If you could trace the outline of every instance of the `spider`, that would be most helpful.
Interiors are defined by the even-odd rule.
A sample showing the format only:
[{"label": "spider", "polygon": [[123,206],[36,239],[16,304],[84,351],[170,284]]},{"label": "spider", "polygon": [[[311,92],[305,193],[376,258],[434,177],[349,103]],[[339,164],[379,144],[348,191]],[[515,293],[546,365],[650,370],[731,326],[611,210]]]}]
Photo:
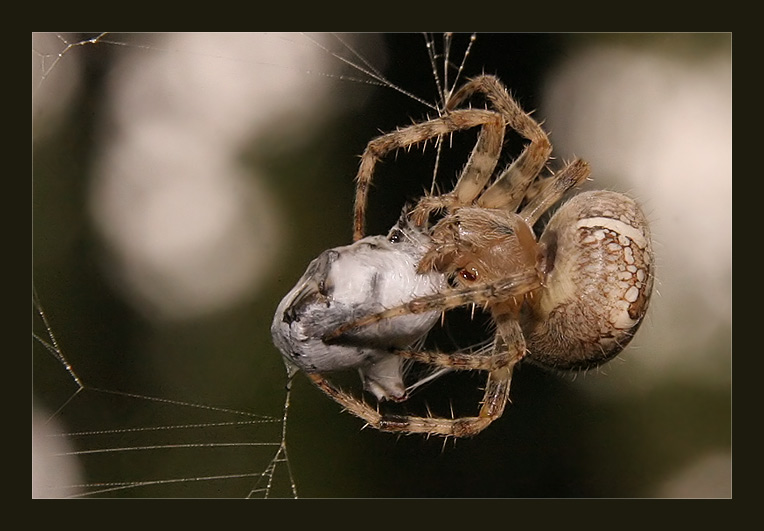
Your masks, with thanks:
[{"label": "spider", "polygon": [[[618,354],[634,336],[647,310],[653,283],[653,256],[648,221],[634,200],[620,193],[605,191],[582,192],[563,204],[551,218],[537,240],[533,226],[568,191],[589,178],[588,163],[577,158],[549,177],[541,177],[553,150],[545,131],[511,96],[496,76],[482,75],[468,81],[449,100],[444,115],[385,134],[369,142],[363,154],[358,171],[353,225],[356,244],[363,243],[367,197],[376,164],[387,154],[466,129],[480,127],[477,142],[452,191],[441,195],[425,195],[405,216],[412,228],[427,237],[417,253],[416,273],[420,275],[439,275],[450,280],[443,288],[425,290],[382,310],[346,312],[347,322],[326,324],[319,338],[324,345],[352,344],[363,330],[403,316],[436,315],[461,306],[480,305],[490,313],[496,334],[488,350],[449,353],[402,347],[384,336],[379,336],[389,355],[451,370],[476,370],[488,373],[480,410],[472,417],[407,416],[387,414],[333,385],[320,371],[306,371],[313,383],[347,410],[380,431],[460,437],[475,436],[503,414],[508,399],[513,368],[524,359],[555,369],[587,369],[600,365]],[[508,126],[529,141],[521,154],[494,178]],[[410,239],[411,228],[394,227],[386,239],[393,245]],[[490,106],[483,109],[458,107],[474,96],[482,96]],[[416,333],[426,334],[432,323],[421,321]]]}]

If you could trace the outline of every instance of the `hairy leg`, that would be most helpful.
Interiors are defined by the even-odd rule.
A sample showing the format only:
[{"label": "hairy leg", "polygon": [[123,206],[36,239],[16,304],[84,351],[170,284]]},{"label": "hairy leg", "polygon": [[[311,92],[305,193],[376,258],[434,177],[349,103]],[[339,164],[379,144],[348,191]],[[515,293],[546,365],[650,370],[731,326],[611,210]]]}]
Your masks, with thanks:
[{"label": "hairy leg", "polygon": [[[497,130],[503,135],[502,119],[496,112],[487,110],[466,109],[456,110],[443,117],[412,125],[381,136],[369,142],[361,158],[360,166],[356,178],[356,191],[354,217],[354,241],[360,240],[364,235],[367,198],[375,167],[383,156],[398,149],[404,148],[457,131],[479,126],[483,126],[481,133],[482,142],[478,142],[473,150],[471,167],[480,169],[477,175],[486,180],[475,193],[476,197],[489,178],[499,154],[492,158],[492,152],[501,149],[501,138],[497,139]],[[471,175],[466,181],[465,187],[472,188],[480,183],[470,182],[476,172],[470,169]],[[493,158],[493,165],[484,177],[487,163]]]},{"label": "hairy leg", "polygon": [[533,226],[543,214],[569,190],[580,184],[587,179],[590,173],[590,169],[588,163],[580,159],[576,159],[561,170],[548,180],[538,194],[530,200],[520,213],[520,216],[527,222],[529,226]]},{"label": "hairy leg", "polygon": [[381,431],[401,433],[420,433],[448,437],[465,437],[474,436],[485,428],[502,414],[508,398],[512,372],[512,366],[505,366],[489,373],[482,405],[478,416],[472,417],[451,418],[430,416],[414,416],[385,414],[366,402],[336,387],[320,374],[308,374],[309,379],[322,391],[348,411],[363,420],[369,425]]},{"label": "hairy leg", "polygon": [[441,312],[454,308],[471,304],[486,306],[515,298],[520,300],[529,292],[541,286],[541,281],[537,270],[527,270],[493,283],[450,289],[440,293],[416,298],[404,304],[375,313],[344,324],[324,335],[322,339],[327,342],[336,340],[351,330],[370,325],[385,319],[411,314],[423,313],[436,311]]},{"label": "hairy leg", "polygon": [[500,208],[516,210],[523,198],[527,188],[541,171],[551,156],[552,147],[547,135],[538,122],[525,112],[511,96],[503,84],[495,76],[483,75],[472,79],[460,88],[448,102],[448,108],[453,109],[475,94],[482,94],[503,117],[509,127],[531,142],[520,155],[479,198],[478,205],[487,208]]}]

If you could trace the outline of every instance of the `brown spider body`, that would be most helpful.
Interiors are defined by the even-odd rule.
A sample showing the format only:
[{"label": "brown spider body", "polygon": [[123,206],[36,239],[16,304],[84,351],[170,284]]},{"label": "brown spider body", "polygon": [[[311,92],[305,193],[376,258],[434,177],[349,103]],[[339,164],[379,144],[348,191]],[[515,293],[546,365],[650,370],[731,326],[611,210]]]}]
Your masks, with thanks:
[{"label": "brown spider body", "polygon": [[[432,270],[454,277],[457,285],[465,287],[478,283],[493,283],[525,271],[538,271],[540,282],[542,277],[541,266],[541,250],[530,226],[517,214],[497,209],[487,209],[476,207],[463,207],[439,221],[432,230],[432,246],[419,263],[419,270],[422,274]],[[524,296],[494,302],[489,305],[494,318],[506,314],[517,318]]]},{"label": "brown spider body", "polygon": [[[450,369],[488,372],[483,400],[476,416],[463,418],[387,416],[365,402],[335,387],[319,373],[308,374],[317,386],[346,409],[382,431],[461,437],[476,435],[501,415],[507,402],[513,367],[524,358],[556,369],[585,369],[599,365],[619,353],[634,335],[646,311],[652,290],[653,262],[650,234],[646,219],[635,202],[620,193],[600,191],[579,194],[558,209],[537,241],[533,227],[545,212],[589,176],[589,165],[578,158],[547,178],[540,176],[551,155],[551,145],[541,126],[524,112],[495,77],[484,75],[469,81],[449,99],[446,115],[372,139],[363,155],[357,177],[354,234],[355,241],[363,239],[367,196],[376,163],[387,153],[472,127],[480,127],[477,143],[452,192],[423,197],[409,214],[411,222],[430,238],[430,244],[417,266],[418,274],[439,273],[452,280],[453,285],[439,292],[419,296],[394,307],[349,320],[321,337],[329,345],[365,327],[401,316],[443,312],[460,306],[479,305],[489,311],[497,331],[491,347],[480,351],[448,353],[411,349],[393,350],[396,356]],[[530,142],[510,166],[493,178],[507,126]],[[455,108],[476,93],[483,95],[492,109]],[[395,229],[388,239],[396,242]]]}]

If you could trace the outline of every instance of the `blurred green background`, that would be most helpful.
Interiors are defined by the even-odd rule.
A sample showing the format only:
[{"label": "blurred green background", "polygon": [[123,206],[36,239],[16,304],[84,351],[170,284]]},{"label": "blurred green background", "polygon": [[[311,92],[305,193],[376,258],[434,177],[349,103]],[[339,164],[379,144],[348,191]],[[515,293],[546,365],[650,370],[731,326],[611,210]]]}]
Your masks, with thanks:
[{"label": "blurred green background", "polygon": [[[61,364],[33,340],[33,405],[65,431],[90,434],[46,441],[68,441],[75,450],[171,445],[165,448],[85,454],[76,458],[83,483],[128,482],[239,475],[214,481],[170,481],[140,488],[114,490],[103,495],[165,497],[246,497],[276,450],[268,445],[193,446],[208,443],[279,442],[281,423],[226,424],[257,419],[238,414],[145,399],[153,397],[282,418],[287,374],[268,332],[275,307],[317,253],[350,242],[353,183],[359,156],[370,138],[436,112],[392,89],[350,80],[369,77],[348,67],[329,50],[349,50],[329,35],[267,35],[263,56],[246,56],[236,48],[211,47],[240,35],[177,42],[172,35],[108,35],[96,43],[69,48],[51,70],[57,51],[95,35],[33,36],[33,286],[62,351],[87,388],[68,401],[76,387]],[[292,389],[286,437],[290,467],[299,497],[731,497],[731,91],[706,65],[731,64],[730,35],[478,34],[463,74],[496,73],[522,103],[550,128],[558,159],[581,155],[593,164],[593,186],[633,193],[654,222],[658,269],[653,308],[634,342],[617,360],[590,374],[560,375],[523,365],[514,375],[511,404],[502,418],[475,439],[447,442],[415,436],[397,437],[366,429],[298,375]],[[164,129],[157,124],[167,106],[209,136],[199,137],[204,146],[238,135],[231,152],[247,194],[261,194],[238,226],[247,237],[208,248],[217,261],[192,270],[217,276],[207,305],[189,303],[164,269],[131,269],[131,243],[121,247],[110,239],[117,229],[103,221],[129,196],[128,211],[149,202],[147,185],[102,192],[110,179],[152,172],[195,153],[172,145],[192,128]],[[342,37],[393,83],[429,102],[435,100],[433,74],[421,34],[364,34]],[[369,232],[385,232],[404,205],[430,186],[434,151],[386,160],[371,197]],[[600,80],[630,75],[646,83],[614,94],[629,103],[630,119],[616,136],[596,128],[619,121],[620,112],[606,105],[575,120],[594,127],[591,134],[576,133],[573,119],[554,114],[559,105],[574,111],[599,97]],[[175,66],[207,62],[210,70],[182,80],[169,71],[150,118],[134,132],[124,125],[134,103],[157,95],[148,77],[161,67],[141,65],[157,59]],[[479,391],[482,375],[467,375],[432,384],[433,401]],[[154,157],[127,163],[117,153],[122,144],[165,138]],[[250,106],[280,107],[251,127],[226,125],[221,119],[247,113]],[[459,172],[470,137],[441,165],[445,181]],[[686,135],[672,135],[664,154],[650,145],[669,130],[672,119],[691,129]],[[207,87],[195,104],[173,95],[174,85]],[[682,251],[688,246],[703,250],[706,239],[719,243],[706,262]],[[604,148],[611,158],[598,165],[594,141],[610,135],[616,147]],[[711,175],[696,171],[691,161],[715,158],[722,172]],[[179,216],[204,217],[206,204],[192,205],[179,199]],[[152,241],[167,225],[144,224],[135,241]],[[233,111],[204,111],[203,99],[232,100]],[[33,452],[33,462],[52,475],[64,458],[45,460]],[[456,35],[451,60],[459,64],[469,36]],[[281,467],[271,495],[292,495]],[[681,87],[710,85],[694,102]],[[642,183],[617,173],[621,165],[646,176]],[[679,156],[687,165],[677,172],[660,157]],[[267,82],[277,87],[265,95],[243,90]],[[712,153],[691,136],[708,129]],[[47,339],[47,329],[33,310],[33,331]],[[295,50],[302,62],[292,63],[279,50]],[[283,70],[290,75],[281,90],[274,78]],[[314,110],[294,112],[291,99]],[[239,293],[224,282],[241,277]],[[36,495],[58,496],[67,490],[43,490]],[[159,206],[161,213],[177,219],[170,206]],[[322,92],[316,103],[305,103],[311,92]],[[687,100],[686,114],[669,115]],[[507,151],[516,152],[520,143],[510,138]],[[132,83],[139,88],[127,95],[119,91]],[[717,115],[703,101],[719,101]],[[189,278],[199,286],[207,282],[203,275]],[[642,124],[637,117],[667,119]],[[158,252],[174,248],[160,239]]]}]

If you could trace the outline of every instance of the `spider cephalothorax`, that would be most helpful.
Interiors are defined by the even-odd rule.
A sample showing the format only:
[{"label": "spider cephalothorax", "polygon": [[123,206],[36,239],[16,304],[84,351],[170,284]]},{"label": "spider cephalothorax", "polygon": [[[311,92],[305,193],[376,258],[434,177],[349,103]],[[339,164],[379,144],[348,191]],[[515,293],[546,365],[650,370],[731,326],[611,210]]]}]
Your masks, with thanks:
[{"label": "spider cephalothorax", "polygon": [[[345,408],[382,431],[471,437],[501,415],[508,400],[513,367],[524,358],[556,369],[583,369],[597,366],[620,352],[633,336],[643,319],[652,290],[653,260],[649,228],[643,213],[632,199],[616,192],[596,191],[579,194],[557,209],[538,240],[533,229],[543,214],[589,175],[589,165],[578,158],[551,175],[541,176],[551,155],[551,146],[544,129],[523,110],[494,76],[483,75],[469,81],[449,99],[445,115],[372,139],[363,154],[357,178],[354,239],[363,243],[367,195],[376,163],[388,153],[472,127],[480,127],[477,142],[453,190],[443,195],[425,195],[407,215],[420,240],[419,247],[407,249],[416,257],[415,274],[453,280],[418,293],[410,292],[399,304],[381,309],[347,312],[348,321],[321,328],[321,345],[351,345],[363,330],[404,316],[435,315],[460,306],[477,305],[486,308],[497,328],[491,346],[474,352],[434,352],[395,343],[390,332],[375,335],[377,342],[386,345],[388,355],[455,370],[478,370],[488,372],[483,400],[476,416],[459,418],[399,416],[385,414],[356,397],[335,387],[318,371],[306,371],[316,385]],[[530,141],[510,167],[495,173],[507,127]],[[486,109],[460,108],[460,103],[480,93],[491,106]],[[435,321],[420,321],[415,331],[424,336]],[[402,240],[394,228],[387,240],[394,246]],[[399,273],[391,269],[377,272],[390,279]],[[286,357],[291,346],[282,341],[282,350]]]}]

